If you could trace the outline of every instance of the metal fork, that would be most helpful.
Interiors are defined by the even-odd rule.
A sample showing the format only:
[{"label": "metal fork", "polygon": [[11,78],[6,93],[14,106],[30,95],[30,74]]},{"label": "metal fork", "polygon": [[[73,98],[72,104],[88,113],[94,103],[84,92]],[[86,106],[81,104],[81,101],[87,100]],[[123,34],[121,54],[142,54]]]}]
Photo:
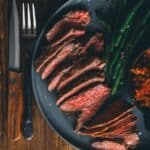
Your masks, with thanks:
[{"label": "metal fork", "polygon": [[25,37],[32,38],[36,36],[36,30],[37,26],[36,19],[35,8],[35,4],[33,3],[27,2],[29,3],[22,3],[22,36]]},{"label": "metal fork", "polygon": [[31,67],[32,51],[34,45],[33,44],[36,37],[36,33],[37,25],[36,20],[35,5],[34,3],[28,2],[27,3],[23,2],[21,8],[22,6],[22,13],[21,34],[21,46],[23,50],[24,52],[25,50],[24,71],[24,105],[23,124],[23,135],[25,139],[30,140],[33,136],[33,131],[32,114],[32,94],[31,75]]}]

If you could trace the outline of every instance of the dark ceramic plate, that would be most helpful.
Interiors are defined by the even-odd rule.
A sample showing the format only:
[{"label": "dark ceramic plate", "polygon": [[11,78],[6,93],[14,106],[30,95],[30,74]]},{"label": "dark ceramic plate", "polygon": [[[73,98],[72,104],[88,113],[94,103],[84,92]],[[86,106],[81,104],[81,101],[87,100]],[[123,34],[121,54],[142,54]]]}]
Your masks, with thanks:
[{"label": "dark ceramic plate", "polygon": [[[91,149],[91,148],[90,144],[92,139],[90,137],[78,135],[73,132],[73,127],[74,121],[73,117],[65,115],[55,104],[57,98],[54,92],[48,92],[47,86],[48,86],[46,81],[41,80],[40,75],[36,73],[34,66],[34,62],[35,60],[41,53],[42,48],[46,43],[45,35],[48,30],[55,24],[57,20],[59,20],[62,15],[69,11],[73,9],[84,8],[89,10],[93,16],[93,22],[96,22],[96,17],[93,10],[95,10],[98,8],[102,8],[105,12],[106,14],[112,8],[111,3],[112,0],[95,0],[91,1],[87,0],[70,0],[61,7],[54,15],[49,18],[47,23],[46,24],[43,28],[41,33],[36,43],[36,44],[32,60],[32,79],[33,89],[36,100],[41,112],[51,128],[53,128],[58,134],[61,137],[66,141],[76,147],[80,149],[86,150]],[[140,149],[149,150],[145,148],[150,146],[150,135],[145,129],[142,113],[137,109],[135,109],[134,112],[138,118],[138,127],[140,131],[141,135],[141,141],[138,147]],[[129,98],[128,94],[123,94],[126,100],[130,102],[130,98]],[[97,26],[95,25],[96,23],[89,28],[93,30],[97,30]],[[98,29],[100,30],[104,30],[106,28],[102,26]],[[125,89],[123,93],[127,93]]]}]

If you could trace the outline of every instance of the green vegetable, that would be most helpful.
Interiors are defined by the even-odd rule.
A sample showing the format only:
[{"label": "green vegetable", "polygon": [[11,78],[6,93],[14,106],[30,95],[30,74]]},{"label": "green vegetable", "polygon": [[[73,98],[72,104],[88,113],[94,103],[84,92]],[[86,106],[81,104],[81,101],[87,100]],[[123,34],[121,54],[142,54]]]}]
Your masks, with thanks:
[{"label": "green vegetable", "polygon": [[143,5],[144,1],[145,0],[140,0],[137,4],[131,11],[127,17],[124,24],[122,26],[118,34],[118,36],[117,36],[115,41],[116,41],[114,46],[113,44],[112,50],[111,48],[110,52],[114,52],[112,51],[116,49],[113,49],[118,46],[119,42],[120,42],[124,35],[128,30],[130,28],[130,24],[132,23],[136,16],[136,14],[140,7]]},{"label": "green vegetable", "polygon": [[140,0],[142,1],[138,1],[140,2],[136,4],[134,8],[130,11],[128,16],[127,17],[125,21],[121,27],[121,28],[118,34],[117,35],[115,34],[113,35],[112,42],[108,48],[107,53],[109,53],[108,56],[107,62],[108,64],[106,70],[106,75],[107,79],[108,79],[112,72],[112,70],[117,60],[120,55],[120,53],[126,41],[126,38],[127,40],[132,28],[134,28],[134,22],[137,16],[137,13],[139,9],[140,9],[144,2],[144,0]]},{"label": "green vegetable", "polygon": [[[128,69],[128,64],[138,43],[143,39],[145,34],[148,30],[150,26],[150,12],[149,7],[145,8],[146,3],[145,2],[144,4],[145,0],[141,0],[137,3],[135,3],[135,5],[129,13],[124,22],[121,26],[119,31],[114,31],[113,37],[112,41],[107,50],[108,55],[107,56],[107,67],[105,71],[106,76],[108,83],[108,84],[112,86],[112,90],[111,95],[115,95],[120,87],[121,84],[125,76]],[[121,55],[122,51],[125,56],[122,59]],[[126,2],[125,0],[124,0],[124,7]]]},{"label": "green vegetable", "polygon": [[[144,15],[144,17],[142,21],[142,22],[143,23],[143,21],[147,17],[147,19],[146,19],[147,21],[144,21],[146,23],[145,26],[145,28],[139,32],[137,32],[139,28],[137,27],[135,28],[134,33],[133,33],[131,38],[125,49],[129,50],[128,51],[126,58],[126,60],[124,62],[120,61],[117,66],[117,68],[119,67],[120,69],[117,69],[115,73],[115,78],[117,74],[117,76],[118,76],[113,84],[111,95],[115,95],[117,91],[120,86],[120,84],[123,78],[125,73],[126,67],[129,61],[131,56],[132,56],[133,52],[134,49],[136,45],[140,40],[142,38],[143,38],[144,33],[146,32],[149,27],[150,23],[150,20],[149,12],[148,13],[145,17]],[[141,25],[140,27],[141,27],[145,24],[142,24]],[[147,16],[149,16],[148,18]]]},{"label": "green vegetable", "polygon": [[[132,30],[128,30],[127,34],[126,35],[120,43],[118,47],[117,49],[116,47],[116,52],[114,58],[113,56],[113,60],[112,60],[110,68],[109,67],[110,73],[111,73],[114,66],[119,58],[121,54],[120,54],[123,49],[125,46],[127,39],[129,38],[128,35],[131,31]],[[137,32],[141,29],[139,28],[144,28],[144,26],[148,20],[150,16],[150,10],[139,23],[138,22],[136,27],[132,26],[131,25],[131,29],[134,28],[135,28],[136,31],[134,32],[136,32],[134,36],[136,36]]]}]

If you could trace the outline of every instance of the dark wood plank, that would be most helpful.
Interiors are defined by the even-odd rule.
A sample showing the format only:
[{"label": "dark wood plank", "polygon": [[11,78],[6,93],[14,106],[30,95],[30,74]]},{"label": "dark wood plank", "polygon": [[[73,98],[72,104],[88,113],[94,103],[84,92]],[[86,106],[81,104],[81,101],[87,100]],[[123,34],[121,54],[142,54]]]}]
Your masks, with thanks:
[{"label": "dark wood plank", "polygon": [[7,8],[7,2],[1,0],[0,3],[0,149],[4,150],[4,137],[6,134],[6,124],[5,119],[7,115],[7,107],[4,106],[7,106],[7,68],[7,58],[6,60],[7,54],[7,27],[4,25],[7,25],[7,12],[6,14]]}]

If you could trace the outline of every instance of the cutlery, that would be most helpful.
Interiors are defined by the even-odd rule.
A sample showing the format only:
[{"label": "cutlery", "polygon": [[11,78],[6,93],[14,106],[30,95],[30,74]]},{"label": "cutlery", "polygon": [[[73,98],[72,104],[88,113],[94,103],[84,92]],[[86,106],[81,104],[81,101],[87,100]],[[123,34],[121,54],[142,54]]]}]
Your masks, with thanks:
[{"label": "cutlery", "polygon": [[23,2],[22,5],[22,17],[21,38],[21,43],[23,51],[25,51],[25,57],[24,82],[24,103],[23,122],[23,135],[25,139],[30,140],[32,139],[33,133],[32,114],[32,93],[31,76],[31,72],[30,68],[31,68],[32,52],[34,41],[36,37],[36,30],[37,26],[36,22],[35,5],[34,3],[28,2]]},{"label": "cutlery", "polygon": [[14,141],[16,141],[20,139],[21,135],[21,127],[22,117],[23,107],[22,88],[22,75],[21,71],[20,54],[20,48],[19,39],[20,35],[19,30],[19,22],[17,6],[16,4],[16,0],[12,0],[10,13],[9,24],[9,76],[8,80],[9,84],[8,86],[9,90],[8,99],[8,115],[7,124],[8,122],[7,129],[7,133],[10,139]]}]

